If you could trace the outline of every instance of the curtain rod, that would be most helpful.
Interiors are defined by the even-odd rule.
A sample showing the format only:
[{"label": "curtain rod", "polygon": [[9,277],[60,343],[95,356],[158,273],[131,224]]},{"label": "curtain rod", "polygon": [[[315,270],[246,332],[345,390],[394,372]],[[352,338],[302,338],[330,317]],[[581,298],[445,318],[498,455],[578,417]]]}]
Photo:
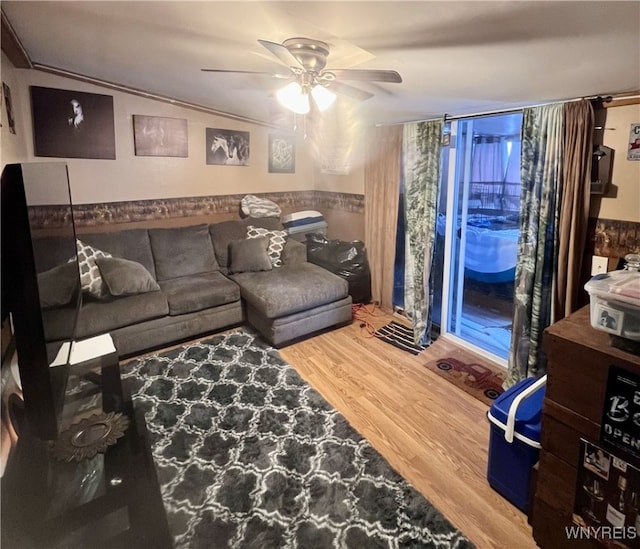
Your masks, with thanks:
[{"label": "curtain rod", "polygon": [[505,109],[457,115],[449,115],[445,113],[443,116],[423,119],[389,123],[380,123],[375,125],[378,127],[400,125],[444,119],[445,121],[482,116],[487,116],[517,112],[527,108],[534,108],[547,105],[568,103],[583,100],[600,100],[604,102],[609,102],[617,100],[635,99],[640,98],[640,94],[635,95],[621,96],[603,95],[575,98],[524,106],[516,107]]}]

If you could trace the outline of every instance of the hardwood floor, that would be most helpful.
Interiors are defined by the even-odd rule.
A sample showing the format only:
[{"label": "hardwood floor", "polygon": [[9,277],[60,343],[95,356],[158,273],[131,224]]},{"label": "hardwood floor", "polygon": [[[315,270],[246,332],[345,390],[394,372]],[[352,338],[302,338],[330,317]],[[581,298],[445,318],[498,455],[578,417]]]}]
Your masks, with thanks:
[{"label": "hardwood floor", "polygon": [[[536,548],[525,515],[493,490],[486,479],[489,432],[489,424],[486,418],[487,406],[421,365],[452,351],[452,345],[441,338],[417,357],[370,336],[357,319],[351,325],[328,332],[281,349],[280,354],[348,420],[387,460],[400,473],[457,527],[480,548]],[[376,329],[394,318],[379,312],[367,318]]]}]

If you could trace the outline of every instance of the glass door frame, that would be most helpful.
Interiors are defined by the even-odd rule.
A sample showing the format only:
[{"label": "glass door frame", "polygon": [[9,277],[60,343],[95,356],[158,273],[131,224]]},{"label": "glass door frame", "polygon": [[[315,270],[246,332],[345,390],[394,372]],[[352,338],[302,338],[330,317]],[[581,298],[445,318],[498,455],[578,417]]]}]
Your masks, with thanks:
[{"label": "glass door frame", "polygon": [[[449,284],[455,267],[453,250],[455,221],[457,217],[456,207],[457,194],[456,189],[458,173],[458,158],[457,149],[459,137],[458,132],[459,120],[452,120],[450,128],[451,134],[451,144],[447,161],[449,166],[447,182],[447,196],[443,276],[441,314],[440,327],[440,337],[450,341],[506,368],[508,365],[508,361],[465,340],[457,334],[449,330],[450,306],[453,299],[453,284]],[[469,187],[469,181],[465,181],[465,186],[463,190],[463,215],[466,221]],[[470,178],[471,168],[471,155],[466,155],[464,173],[465,179]],[[465,244],[465,231],[462,231],[459,257],[464,258]],[[458,277],[459,292],[461,292],[464,279],[463,275]],[[467,146],[473,137],[473,132],[466,133]],[[458,306],[461,310],[462,300],[458,300]],[[460,310],[457,318],[460,318]]]}]

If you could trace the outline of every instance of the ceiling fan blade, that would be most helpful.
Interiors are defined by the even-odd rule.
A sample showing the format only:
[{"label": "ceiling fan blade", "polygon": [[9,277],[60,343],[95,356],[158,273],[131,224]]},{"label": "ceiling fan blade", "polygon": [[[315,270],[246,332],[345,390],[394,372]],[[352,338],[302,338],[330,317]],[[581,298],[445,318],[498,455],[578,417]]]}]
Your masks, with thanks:
[{"label": "ceiling fan blade", "polygon": [[266,75],[274,78],[283,79],[289,79],[293,76],[291,74],[285,75],[261,71],[237,70],[215,69],[202,68],[201,71],[205,72],[228,73],[251,74]]},{"label": "ceiling fan blade", "polygon": [[368,92],[354,87],[344,83],[336,81],[332,81],[327,87],[336,93],[343,95],[348,96],[357,100],[363,101],[373,97],[374,94]]},{"label": "ceiling fan blade", "polygon": [[304,68],[300,62],[294,57],[288,49],[281,44],[276,43],[260,39],[257,41],[284,64],[289,67]]},{"label": "ceiling fan blade", "polygon": [[342,80],[375,81],[379,82],[398,83],[402,83],[402,78],[398,72],[391,70],[351,69],[332,69],[322,73],[332,73],[336,79]]}]

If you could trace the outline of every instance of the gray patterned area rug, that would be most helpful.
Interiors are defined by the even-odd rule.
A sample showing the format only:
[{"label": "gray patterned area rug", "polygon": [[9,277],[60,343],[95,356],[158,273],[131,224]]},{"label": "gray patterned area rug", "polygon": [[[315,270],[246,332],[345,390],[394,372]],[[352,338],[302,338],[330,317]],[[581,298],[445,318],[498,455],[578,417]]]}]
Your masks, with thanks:
[{"label": "gray patterned area rug", "polygon": [[475,547],[389,465],[353,428],[270,347],[249,330],[241,329],[161,354],[133,360],[123,366],[123,378],[131,380],[135,406],[144,410],[152,442],[153,454],[175,547],[184,548],[300,549],[465,548]]}]

